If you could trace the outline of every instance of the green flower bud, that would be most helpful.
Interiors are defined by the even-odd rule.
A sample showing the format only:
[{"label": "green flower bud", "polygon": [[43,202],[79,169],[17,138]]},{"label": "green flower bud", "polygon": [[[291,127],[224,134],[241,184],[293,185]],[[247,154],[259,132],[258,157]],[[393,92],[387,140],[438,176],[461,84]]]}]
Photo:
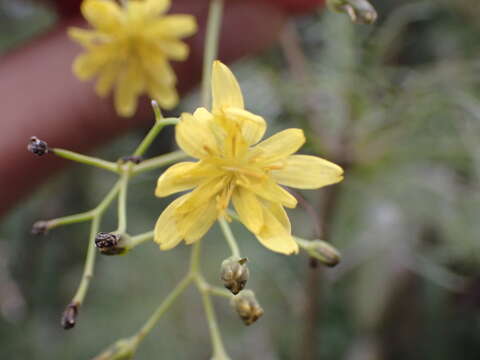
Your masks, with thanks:
[{"label": "green flower bud", "polygon": [[334,267],[340,262],[341,256],[340,252],[334,247],[330,244],[324,241],[320,240],[315,240],[311,242],[309,254],[314,258],[318,259],[324,264],[330,267]]},{"label": "green flower bud", "polygon": [[310,241],[298,238],[295,239],[299,246],[303,249],[313,258],[318,260],[327,266],[332,267],[336,266],[340,262],[341,258],[341,254],[334,246],[327,242],[320,240],[314,240]]},{"label": "green flower bud", "polygon": [[249,290],[245,290],[240,294],[232,298],[231,303],[242,320],[243,320],[244,324],[248,326],[252,324],[256,321],[262,316],[264,312],[257,300],[253,291]]},{"label": "green flower bud", "polygon": [[226,288],[232,292],[232,294],[237,295],[245,286],[249,278],[249,270],[246,264],[247,260],[246,258],[241,258],[236,256],[232,256],[223,261],[221,267],[221,278],[224,283],[225,288]]},{"label": "green flower bud", "polygon": [[91,360],[129,360],[133,359],[136,349],[138,345],[138,337],[130,337],[132,338],[123,339],[119,340],[108,348],[103,352],[99,355]]}]

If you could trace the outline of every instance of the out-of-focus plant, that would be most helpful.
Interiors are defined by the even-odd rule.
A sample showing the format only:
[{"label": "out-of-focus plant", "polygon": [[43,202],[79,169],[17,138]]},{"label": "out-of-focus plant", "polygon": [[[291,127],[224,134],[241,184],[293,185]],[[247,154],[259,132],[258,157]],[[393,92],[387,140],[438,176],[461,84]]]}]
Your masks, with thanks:
[{"label": "out-of-focus plant", "polygon": [[120,4],[112,0],[84,0],[81,6],[82,14],[94,29],[88,30],[77,28],[69,28],[69,35],[86,49],[86,53],[78,56],[73,65],[73,70],[78,79],[85,80],[97,75],[95,91],[100,96],[105,97],[114,89],[115,109],[121,116],[132,116],[137,108],[137,97],[145,93],[151,98],[156,100],[162,108],[171,109],[178,103],[178,95],[176,89],[176,76],[168,60],[183,61],[188,57],[189,50],[187,45],[179,39],[195,34],[197,26],[193,16],[184,14],[164,15],[170,6],[170,0],[124,1]]},{"label": "out-of-focus plant", "polygon": [[[326,277],[334,284],[343,279],[351,286],[351,306],[358,336],[350,346],[348,359],[382,359],[394,355],[395,341],[386,340],[385,328],[390,316],[407,308],[404,321],[414,321],[418,308],[409,305],[416,293],[412,289],[418,276],[450,294],[467,294],[480,266],[478,235],[478,224],[474,219],[478,210],[478,111],[478,50],[471,49],[468,38],[463,44],[458,43],[462,27],[439,26],[433,18],[448,14],[461,4],[446,3],[441,7],[428,2],[411,2],[396,9],[376,31],[363,31],[338,17],[328,16],[322,22],[308,24],[300,37],[290,33],[285,36],[284,49],[291,68],[290,74],[299,85],[279,92],[292,115],[305,119],[304,124],[313,141],[308,142],[316,152],[327,153],[331,159],[344,166],[349,175],[346,181],[335,189],[334,208],[329,207],[332,217],[330,238],[342,251],[342,264]],[[421,40],[430,46],[411,60],[404,46],[412,44],[418,47]],[[307,61],[297,39],[306,39],[305,49],[312,61]],[[303,334],[317,334],[325,325],[318,325]],[[325,339],[319,347],[328,347],[329,331],[323,331]],[[464,10],[474,2],[463,2]],[[422,338],[417,345],[426,346]],[[311,34],[322,34],[321,40]],[[354,276],[355,282],[351,281],[347,274]]]}]

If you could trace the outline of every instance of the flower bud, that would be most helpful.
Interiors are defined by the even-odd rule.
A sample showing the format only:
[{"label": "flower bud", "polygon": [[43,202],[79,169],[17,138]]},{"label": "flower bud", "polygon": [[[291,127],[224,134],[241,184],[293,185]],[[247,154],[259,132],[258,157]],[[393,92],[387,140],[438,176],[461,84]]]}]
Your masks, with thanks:
[{"label": "flower bud", "polygon": [[253,291],[249,290],[245,290],[240,294],[232,298],[231,303],[243,321],[246,326],[251,325],[256,321],[262,316],[264,312],[257,300]]},{"label": "flower bud", "polygon": [[124,246],[118,245],[121,239],[120,235],[112,233],[103,232],[99,232],[95,237],[95,245],[100,251],[104,255],[117,255],[125,253],[126,249]]},{"label": "flower bud", "polygon": [[347,13],[351,19],[353,23],[371,24],[375,22],[378,16],[375,8],[371,5],[369,1],[365,0],[327,0],[327,6],[334,11]]},{"label": "flower bud", "polygon": [[128,360],[133,359],[136,349],[138,345],[138,340],[135,336],[131,338],[123,339],[119,340],[93,359],[94,360]]},{"label": "flower bud", "polygon": [[76,323],[76,318],[78,314],[79,306],[77,303],[70,303],[63,312],[61,320],[61,326],[66,330],[68,330],[74,327]]},{"label": "flower bud", "polygon": [[47,221],[36,221],[32,226],[31,233],[34,235],[43,235],[47,233],[49,228],[49,222]]},{"label": "flower bud", "polygon": [[320,240],[315,240],[308,243],[306,249],[311,257],[317,259],[327,266],[332,267],[336,266],[340,261],[341,255],[337,249],[330,244],[324,241]]},{"label": "flower bud", "polygon": [[237,295],[245,286],[248,280],[249,276],[249,270],[246,264],[248,258],[241,258],[236,256],[232,256],[223,261],[221,265],[221,278],[224,283],[225,288],[226,288],[232,292],[232,294]]},{"label": "flower bud", "polygon": [[41,156],[47,153],[48,153],[48,144],[44,141],[41,140],[34,136],[32,136],[27,146],[27,150],[32,153],[36,155]]}]

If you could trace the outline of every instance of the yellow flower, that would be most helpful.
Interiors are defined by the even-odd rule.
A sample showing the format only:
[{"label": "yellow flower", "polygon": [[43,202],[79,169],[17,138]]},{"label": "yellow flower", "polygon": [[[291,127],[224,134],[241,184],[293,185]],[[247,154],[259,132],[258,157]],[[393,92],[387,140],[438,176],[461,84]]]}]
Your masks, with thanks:
[{"label": "yellow flower", "polygon": [[114,100],[116,111],[123,116],[132,116],[136,110],[138,97],[145,92],[163,107],[169,109],[174,107],[178,102],[178,95],[175,87],[176,77],[168,59],[184,61],[187,57],[189,50],[187,45],[179,39],[195,34],[197,26],[194,17],[190,15],[163,15],[170,6],[170,0],[130,0],[124,7],[111,0],[84,0],[81,6],[82,14],[94,29],[88,30],[77,28],[69,28],[69,35],[86,49],[86,53],[79,55],[73,63],[73,70],[78,79],[85,80],[97,75],[96,91],[98,95],[104,97],[114,88]]},{"label": "yellow flower", "polygon": [[283,207],[295,208],[297,200],[280,185],[290,186],[302,189],[314,189],[341,181],[343,172],[339,166],[318,157],[305,155],[293,155],[306,141],[301,129],[286,129],[260,142],[267,127],[264,119],[245,110],[242,93],[235,77],[225,65],[217,61],[213,63],[212,84],[213,108],[211,112],[204,108],[199,108],[193,114],[183,113],[176,129],[176,140],[180,148],[199,161],[195,162],[181,162],[170,167],[159,177],[155,195],[161,197],[194,188],[194,190],[174,200],[159,217],[155,227],[155,240],[163,250],[171,249],[184,240],[188,244],[198,241],[220,216],[226,216],[226,210],[231,200],[241,221],[258,239],[267,248],[280,253],[289,254],[298,252],[298,246],[291,234],[291,224]]}]

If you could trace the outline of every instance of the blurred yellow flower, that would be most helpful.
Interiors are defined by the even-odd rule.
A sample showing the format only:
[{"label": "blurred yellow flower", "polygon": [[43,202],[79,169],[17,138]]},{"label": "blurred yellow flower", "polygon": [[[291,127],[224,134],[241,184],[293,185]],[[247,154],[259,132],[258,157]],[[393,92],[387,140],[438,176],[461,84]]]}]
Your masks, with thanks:
[{"label": "blurred yellow flower", "polygon": [[211,112],[204,108],[199,108],[192,114],[184,113],[176,129],[176,140],[180,148],[199,161],[177,163],[165,171],[158,180],[155,195],[161,197],[194,188],[194,190],[174,200],[160,215],[155,228],[155,240],[163,250],[171,249],[184,239],[187,245],[200,239],[220,216],[227,216],[226,211],[231,200],[241,221],[258,239],[264,246],[279,253],[290,254],[298,252],[298,246],[291,234],[291,224],[283,207],[295,208],[297,200],[280,185],[290,186],[302,189],[313,189],[339,182],[343,179],[343,170],[333,163],[315,156],[293,155],[306,141],[301,129],[286,129],[259,143],[267,127],[264,119],[245,110],[243,98],[238,82],[229,69],[217,60],[213,65],[212,82],[213,103]]},{"label": "blurred yellow flower", "polygon": [[78,79],[85,80],[97,75],[96,93],[104,98],[114,87],[114,100],[116,111],[123,116],[132,116],[136,110],[138,97],[145,92],[163,107],[169,109],[174,107],[178,102],[178,95],[176,89],[176,76],[169,63],[169,59],[182,61],[187,58],[189,51],[188,46],[179,39],[195,34],[197,27],[194,17],[190,15],[163,15],[170,6],[170,0],[130,0],[123,6],[112,0],[84,0],[81,6],[82,14],[94,29],[88,30],[77,28],[70,28],[68,33],[70,37],[79,43],[86,49],[86,53],[79,55],[73,63],[73,70]]}]

